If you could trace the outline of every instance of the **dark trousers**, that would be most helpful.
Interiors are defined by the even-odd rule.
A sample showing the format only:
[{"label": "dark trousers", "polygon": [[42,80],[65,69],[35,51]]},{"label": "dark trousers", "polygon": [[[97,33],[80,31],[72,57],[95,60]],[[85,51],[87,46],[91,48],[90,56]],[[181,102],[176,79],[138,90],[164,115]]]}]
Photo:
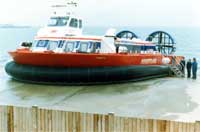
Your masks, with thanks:
[{"label": "dark trousers", "polygon": [[196,75],[197,71],[192,71],[193,75],[193,77],[191,78],[196,79],[197,76]]},{"label": "dark trousers", "polygon": [[187,77],[190,78],[191,76],[191,69],[187,69]]},{"label": "dark trousers", "polygon": [[185,74],[185,67],[182,67],[181,70],[182,73]]}]

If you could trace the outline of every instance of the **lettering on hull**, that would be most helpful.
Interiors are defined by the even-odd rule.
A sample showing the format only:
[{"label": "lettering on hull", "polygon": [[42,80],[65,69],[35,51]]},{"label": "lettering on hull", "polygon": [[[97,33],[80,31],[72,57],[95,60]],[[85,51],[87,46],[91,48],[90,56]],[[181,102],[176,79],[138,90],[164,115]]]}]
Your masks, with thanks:
[{"label": "lettering on hull", "polygon": [[106,57],[96,57],[97,60],[106,60]]},{"label": "lettering on hull", "polygon": [[155,59],[143,59],[141,60],[141,64],[144,64],[142,65],[147,64],[157,64],[157,59],[153,58]]}]

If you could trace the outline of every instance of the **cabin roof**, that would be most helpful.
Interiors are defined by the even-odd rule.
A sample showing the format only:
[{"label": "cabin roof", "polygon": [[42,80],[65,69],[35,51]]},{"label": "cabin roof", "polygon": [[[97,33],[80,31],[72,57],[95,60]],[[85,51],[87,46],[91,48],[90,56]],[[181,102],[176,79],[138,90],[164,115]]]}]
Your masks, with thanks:
[{"label": "cabin roof", "polygon": [[156,46],[153,42],[145,41],[140,39],[136,39],[136,38],[129,40],[131,39],[125,39],[121,38],[123,39],[117,38],[116,42],[115,40],[116,44],[132,45],[141,45],[152,46]]}]

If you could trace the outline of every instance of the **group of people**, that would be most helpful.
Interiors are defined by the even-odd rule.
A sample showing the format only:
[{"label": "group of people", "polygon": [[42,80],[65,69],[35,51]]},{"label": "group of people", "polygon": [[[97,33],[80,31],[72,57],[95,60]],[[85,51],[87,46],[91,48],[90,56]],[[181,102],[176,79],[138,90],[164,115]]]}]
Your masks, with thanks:
[{"label": "group of people", "polygon": [[187,77],[190,78],[191,76],[191,70],[192,72],[192,78],[195,79],[197,78],[197,74],[198,64],[195,57],[194,59],[193,57],[193,62],[190,58],[187,62],[186,64],[185,58],[183,58],[180,63],[182,68],[181,69],[184,74],[185,74],[185,66],[187,70]]}]

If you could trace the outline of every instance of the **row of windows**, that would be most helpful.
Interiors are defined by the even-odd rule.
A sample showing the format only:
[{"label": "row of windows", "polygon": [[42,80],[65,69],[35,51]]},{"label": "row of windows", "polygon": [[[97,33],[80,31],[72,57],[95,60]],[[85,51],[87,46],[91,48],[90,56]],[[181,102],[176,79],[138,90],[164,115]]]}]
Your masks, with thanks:
[{"label": "row of windows", "polygon": [[41,40],[40,40],[36,42],[36,46],[34,47],[43,48],[47,48],[47,50],[55,50],[57,48],[62,48],[64,52],[89,52],[93,53],[97,52],[97,49],[100,49],[101,44],[99,43],[101,42],[97,42],[87,41],[89,42],[83,41],[63,41],[65,40],[57,41]]},{"label": "row of windows", "polygon": [[[52,17],[49,22],[48,26],[66,26],[68,24],[69,18],[70,17]],[[71,27],[78,28],[82,28],[82,20],[74,18],[71,18],[70,22],[69,23],[70,28]]]},{"label": "row of windows", "polygon": [[[84,53],[85,52],[90,53],[94,53],[99,52],[97,51],[101,48],[101,44],[100,42],[86,41],[66,41],[62,40],[58,41],[42,40],[40,40],[36,42],[35,47],[38,48],[47,48],[47,50],[56,50],[54,49],[59,48],[63,49],[64,52],[80,52]],[[129,46],[121,45],[117,45],[116,50],[117,54],[119,52],[136,53],[140,53],[142,51],[156,51],[156,47],[154,46],[146,46],[128,45]]]},{"label": "row of windows", "polygon": [[142,51],[156,51],[156,47],[154,46],[145,46],[131,45],[126,46],[122,45],[118,45],[117,48],[117,52],[121,52],[136,53],[140,53]]}]

